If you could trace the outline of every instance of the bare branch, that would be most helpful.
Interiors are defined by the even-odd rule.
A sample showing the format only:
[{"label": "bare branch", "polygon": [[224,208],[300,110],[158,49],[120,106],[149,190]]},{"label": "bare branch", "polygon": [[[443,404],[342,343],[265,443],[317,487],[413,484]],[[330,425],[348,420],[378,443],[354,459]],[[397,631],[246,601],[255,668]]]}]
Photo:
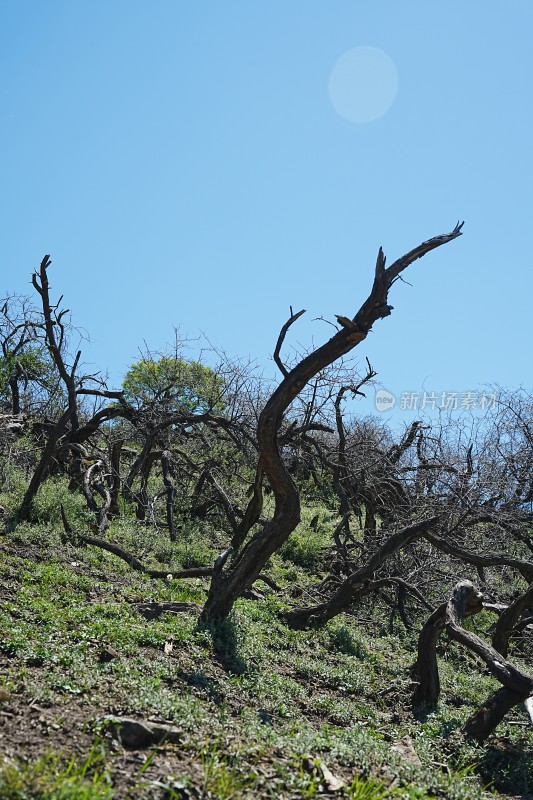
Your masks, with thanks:
[{"label": "bare branch", "polygon": [[273,356],[274,360],[284,377],[288,376],[288,371],[281,360],[280,355],[280,351],[284,341],[286,334],[291,326],[301,316],[305,313],[305,308],[294,314],[291,306],[290,311],[291,315],[287,321],[282,327],[277,341]]}]

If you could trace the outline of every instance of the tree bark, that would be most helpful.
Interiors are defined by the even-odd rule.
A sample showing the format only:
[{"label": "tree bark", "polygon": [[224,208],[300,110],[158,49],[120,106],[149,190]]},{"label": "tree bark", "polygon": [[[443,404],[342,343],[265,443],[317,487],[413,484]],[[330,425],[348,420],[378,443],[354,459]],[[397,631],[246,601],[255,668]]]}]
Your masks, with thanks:
[{"label": "tree bark", "polygon": [[502,721],[508,711],[516,705],[526,700],[529,694],[515,692],[506,687],[501,687],[468,719],[463,729],[465,734],[474,738],[481,743],[486,740],[499,723]]},{"label": "tree bark", "polygon": [[533,583],[531,583],[527,590],[511,604],[505,609],[501,613],[495,627],[492,638],[492,647],[504,656],[507,656],[509,639],[520,617],[525,610],[533,605]]},{"label": "tree bark", "polygon": [[439,637],[446,626],[451,608],[455,610],[455,619],[481,612],[482,608],[482,597],[470,581],[461,581],[455,587],[450,601],[439,606],[430,616],[421,630],[418,642],[418,655],[416,664],[419,680],[413,700],[414,706],[436,706],[440,694],[440,684],[436,651],[436,645]]},{"label": "tree bark", "polygon": [[109,485],[111,501],[109,509],[109,515],[113,517],[120,517],[120,511],[118,503],[118,499],[120,491],[121,482],[120,471],[120,465],[123,442],[121,439],[113,443],[110,447],[110,487]]},{"label": "tree bark", "polygon": [[418,645],[418,655],[416,665],[419,681],[415,691],[413,702],[414,706],[428,706],[432,707],[437,704],[440,694],[440,683],[436,651],[436,645],[439,637],[444,629],[446,616],[446,604],[442,604],[430,616],[424,625],[419,636]]},{"label": "tree bark", "polygon": [[171,453],[166,449],[161,455],[161,461],[163,480],[166,491],[166,515],[170,541],[176,541],[176,534],[174,524],[174,506],[176,494],[176,490],[172,480],[171,469]]},{"label": "tree bark", "polygon": [[11,392],[12,406],[12,414],[15,416],[21,414],[21,402],[20,397],[19,378],[21,373],[19,369],[17,369],[17,374],[10,377],[8,383]]},{"label": "tree bark", "polygon": [[34,472],[17,513],[17,517],[19,521],[26,521],[30,518],[33,501],[42,483],[48,475],[54,456],[57,443],[65,431],[73,410],[69,406],[55,425],[49,435],[44,449],[38,464]]}]

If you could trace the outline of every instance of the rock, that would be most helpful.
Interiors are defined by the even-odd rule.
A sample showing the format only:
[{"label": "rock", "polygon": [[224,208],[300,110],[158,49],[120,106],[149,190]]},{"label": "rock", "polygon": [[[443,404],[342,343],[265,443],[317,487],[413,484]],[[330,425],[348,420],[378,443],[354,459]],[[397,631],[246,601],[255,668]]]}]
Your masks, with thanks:
[{"label": "rock", "polygon": [[109,646],[103,646],[98,652],[98,659],[99,663],[107,663],[119,658],[121,654],[116,650]]},{"label": "rock", "polygon": [[182,732],[177,728],[170,725],[145,721],[136,720],[131,718],[110,716],[103,719],[114,732],[124,746],[129,749],[144,749],[153,745],[163,743],[181,743],[183,738]]},{"label": "rock", "polygon": [[173,641],[172,637],[167,637],[167,639],[164,645],[164,653],[169,656],[172,654],[173,650]]},{"label": "rock", "polygon": [[393,743],[391,747],[391,751],[396,753],[401,756],[406,763],[417,766],[421,766],[421,762],[419,757],[414,748],[412,740],[409,736],[405,736],[400,740]]},{"label": "rock", "polygon": [[334,775],[320,758],[315,758],[311,756],[306,756],[303,760],[303,767],[311,774],[317,777],[326,791],[333,793],[342,791],[346,785],[345,781]]}]

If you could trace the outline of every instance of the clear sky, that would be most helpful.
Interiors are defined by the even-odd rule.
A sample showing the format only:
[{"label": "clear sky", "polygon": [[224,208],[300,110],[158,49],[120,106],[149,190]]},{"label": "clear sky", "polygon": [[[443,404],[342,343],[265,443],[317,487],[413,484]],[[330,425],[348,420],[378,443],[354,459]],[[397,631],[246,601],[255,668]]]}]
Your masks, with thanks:
[{"label": "clear sky", "polygon": [[449,0],[445,3],[329,0],[0,0],[2,290],[27,293],[31,272],[46,252],[52,254],[51,282],[92,340],[83,346],[85,361],[108,370],[116,384],[144,341],[156,350],[172,339],[174,325],[191,338],[203,333],[233,356],[251,357],[273,374],[270,356],[290,306],[308,309],[287,339],[303,347],[326,340],[333,330],[316,317],[353,316],[370,288],[377,249],[382,244],[390,262],[426,238],[452,229],[458,219],[465,219],[464,236],[413,265],[404,276],[412,285],[395,284],[392,291],[393,315],[377,324],[357,355],[370,358],[383,386],[398,398],[403,391],[468,392],[494,381],[509,387],[530,386],[532,263],[530,236],[532,218],[533,4],[530,0]]}]

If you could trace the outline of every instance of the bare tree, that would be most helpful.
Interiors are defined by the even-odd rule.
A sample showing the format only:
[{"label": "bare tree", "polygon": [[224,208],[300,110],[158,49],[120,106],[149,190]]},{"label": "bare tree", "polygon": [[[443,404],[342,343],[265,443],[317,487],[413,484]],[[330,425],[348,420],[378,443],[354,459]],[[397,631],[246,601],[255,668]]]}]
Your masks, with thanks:
[{"label": "bare tree", "polygon": [[436,654],[436,643],[441,632],[445,630],[450,638],[458,642],[481,658],[493,676],[501,683],[502,687],[485,702],[467,722],[464,729],[466,733],[480,741],[484,741],[511,708],[529,698],[533,691],[533,678],[516,667],[476,635],[466,630],[461,624],[466,616],[479,613],[483,608],[483,597],[470,581],[461,581],[455,587],[449,600],[437,609],[430,617],[422,630],[419,639],[417,668],[419,673],[419,680],[414,699],[415,704],[436,705],[440,692],[440,687]]},{"label": "bare tree", "polygon": [[42,336],[44,328],[42,315],[28,297],[11,295],[0,300],[0,341],[1,357],[0,380],[0,396],[6,403],[6,410],[13,415],[41,412],[48,406],[57,389],[57,383],[53,375],[53,363],[50,358]]},{"label": "bare tree", "polygon": [[[223,619],[228,615],[240,594],[253,583],[270,557],[287,539],[300,521],[300,499],[298,489],[283,460],[279,444],[279,434],[284,414],[301,391],[318,372],[350,351],[364,340],[376,321],[389,315],[393,309],[388,303],[388,294],[391,287],[409,265],[432,250],[460,236],[462,224],[457,224],[452,232],[432,238],[410,251],[387,268],[383,251],[379,250],[371,292],[353,318],[337,316],[340,328],[329,341],[308,355],[289,371],[282,367],[283,380],[268,400],[260,415],[257,428],[260,470],[268,481],[274,495],[275,507],[272,519],[235,554],[231,548],[223,553],[217,561],[208,597],[201,616],[204,621]],[[281,333],[281,342],[290,325],[299,317],[300,313],[292,314]],[[276,353],[282,349],[279,338]]]},{"label": "bare tree", "polygon": [[[129,412],[122,393],[109,391],[94,375],[77,375],[82,351],[77,351],[69,364],[68,345],[69,325],[67,319],[68,309],[61,309],[61,297],[57,303],[52,303],[47,272],[51,263],[49,256],[45,256],[32,277],[33,286],[41,298],[42,318],[40,326],[44,332],[44,341],[64,391],[65,401],[55,418],[42,428],[45,442],[41,455],[28,486],[18,512],[18,519],[24,520],[29,518],[33,501],[40,487],[52,469],[54,462],[61,458],[70,457],[70,472],[83,486],[82,458],[84,454],[81,446],[98,428],[105,421]],[[121,401],[122,407],[114,406],[97,410],[89,420],[82,421],[80,417],[80,397],[85,395]],[[87,382],[98,388],[85,387]]]},{"label": "bare tree", "polygon": [[[297,608],[287,614],[290,624],[302,628],[313,622],[323,622],[350,608],[370,591],[376,580],[399,578],[415,585],[424,596],[431,600],[432,582],[438,591],[443,582],[450,582],[460,566],[475,569],[485,582],[485,569],[492,567],[506,568],[511,577],[516,570],[529,584],[533,575],[529,539],[533,517],[530,500],[530,449],[527,442],[527,416],[522,412],[520,424],[516,416],[496,415],[466,435],[461,424],[444,425],[442,420],[434,429],[414,422],[396,444],[373,431],[356,434],[344,454],[352,489],[351,505],[361,509],[362,535],[337,544],[345,577],[332,576],[333,590],[328,598],[306,608]],[[517,619],[510,613],[503,615],[499,630],[508,638]],[[513,613],[519,615],[529,606],[527,593]]]}]

